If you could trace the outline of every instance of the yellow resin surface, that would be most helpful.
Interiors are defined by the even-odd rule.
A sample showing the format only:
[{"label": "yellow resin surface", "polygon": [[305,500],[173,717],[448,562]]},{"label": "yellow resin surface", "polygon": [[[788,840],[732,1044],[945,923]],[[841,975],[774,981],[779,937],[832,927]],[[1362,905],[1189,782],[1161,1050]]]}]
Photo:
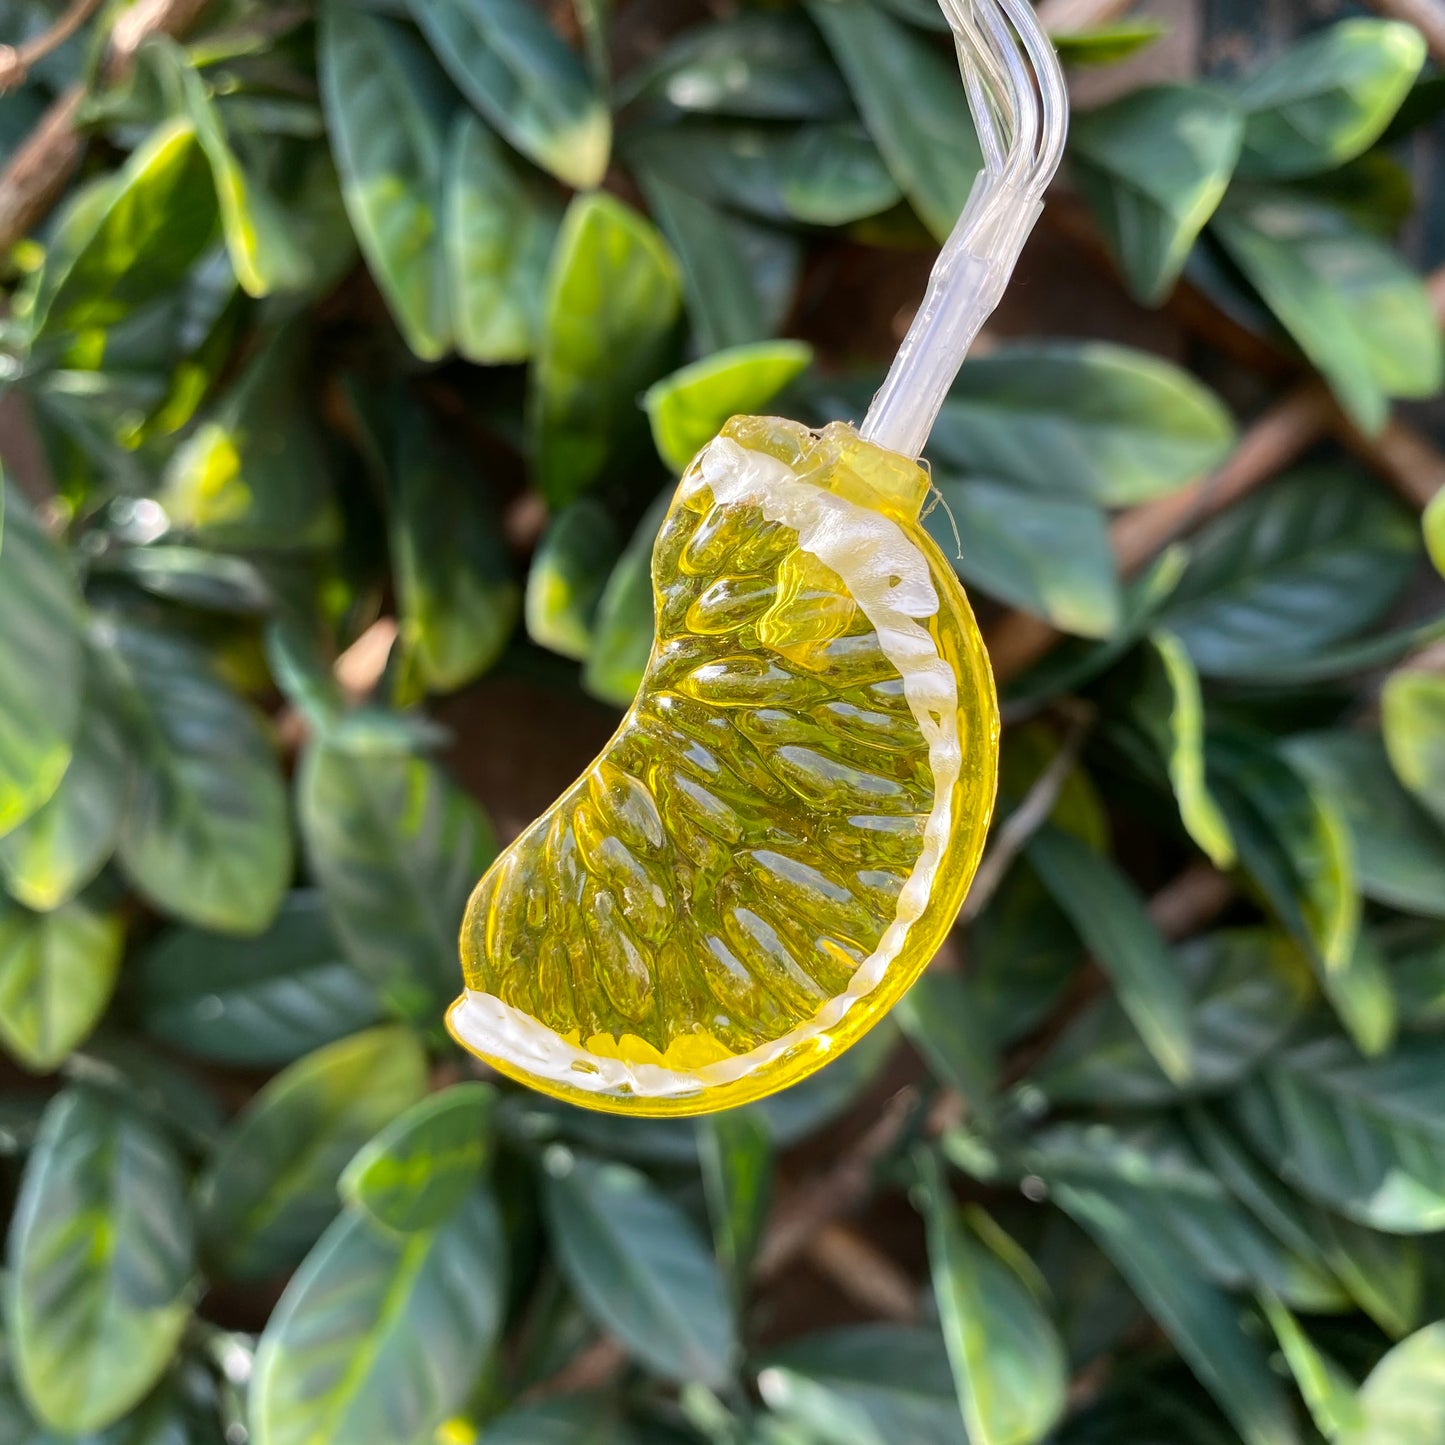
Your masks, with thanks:
[{"label": "yellow resin surface", "polygon": [[999,724],[992,672],[962,587],[918,521],[929,482],[917,464],[865,442],[841,423],[818,435],[789,422],[744,417],[731,422],[684,476],[655,548],[653,567],[658,639],[639,695],[597,763],[490,869],[472,898],[460,940],[467,987],[447,1020],[458,1041],[510,1077],[574,1104],[634,1115],[689,1115],[740,1105],[800,1081],[838,1056],[896,1005],[933,956],[955,919],[983,850],[996,789]]}]

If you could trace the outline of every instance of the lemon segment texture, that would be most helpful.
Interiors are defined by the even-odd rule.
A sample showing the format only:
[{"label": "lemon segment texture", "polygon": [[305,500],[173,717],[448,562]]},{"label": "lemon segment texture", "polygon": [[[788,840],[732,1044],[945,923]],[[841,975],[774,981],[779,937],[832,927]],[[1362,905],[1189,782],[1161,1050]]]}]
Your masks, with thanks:
[{"label": "lemon segment texture", "polygon": [[460,938],[467,990],[448,1015],[453,1036],[504,1074],[577,1105],[641,1115],[687,1115],[736,1106],[797,1082],[836,1057],[885,1015],[928,964],[953,922],[983,851],[997,782],[999,721],[992,674],[972,612],[954,574],[918,522],[929,482],[916,463],[867,443],[842,423],[817,434],[781,419],[737,418],[698,456],[683,478],[653,553],[657,641],[639,695],[597,763],[486,874],[472,898]]}]

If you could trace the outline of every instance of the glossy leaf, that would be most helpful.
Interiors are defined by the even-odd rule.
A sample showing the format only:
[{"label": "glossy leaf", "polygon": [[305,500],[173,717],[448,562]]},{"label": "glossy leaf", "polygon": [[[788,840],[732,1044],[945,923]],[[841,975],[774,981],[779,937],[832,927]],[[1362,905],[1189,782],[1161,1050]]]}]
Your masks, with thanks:
[{"label": "glossy leaf", "polygon": [[326,902],[334,930],[348,958],[387,1002],[414,1016],[427,1017],[458,987],[457,939],[467,898],[497,852],[486,816],[432,760],[393,749],[352,746],[340,739],[313,741],[302,757],[298,804],[308,859]]},{"label": "glossy leaf", "polygon": [[1064,1412],[1068,1372],[1063,1346],[1041,1300],[1043,1285],[1026,1254],[981,1210],[970,1210],[962,1218],[944,1186],[941,1172],[935,1163],[925,1173],[924,1196],[933,1283],[968,1439],[981,1445],[1029,1445],[1044,1438]]},{"label": "glossy leaf", "polygon": [[1445,489],[1437,492],[1425,509],[1423,527],[1427,550],[1437,571],[1445,576]]},{"label": "glossy leaf", "polygon": [[529,570],[525,596],[526,629],[532,642],[579,662],[589,655],[594,637],[596,619],[603,592],[619,558],[623,546],[610,512],[595,500],[584,496],[561,511],[543,536]]},{"label": "glossy leaf", "polygon": [[749,1274],[771,1201],[773,1166],[772,1136],[764,1114],[744,1108],[720,1113],[698,1123],[698,1153],[717,1252],[739,1298],[746,1295]]},{"label": "glossy leaf", "polygon": [[[1261,929],[1217,932],[1176,950],[1175,958],[1191,992],[1194,1068],[1187,1090],[1199,1094],[1224,1091],[1243,1080],[1281,1045],[1314,996],[1308,962],[1296,944],[1282,935]],[[1108,998],[1090,1006],[1076,1017],[1030,1082],[1058,1102],[1133,1105],[1164,1104],[1179,1098],[1180,1089],[1159,1068],[1116,1001]]]},{"label": "glossy leaf", "polygon": [[1340,1445],[1428,1445],[1445,1431],[1445,1333],[1445,1321],[1428,1326],[1391,1350],[1378,1364],[1360,1388],[1358,1399],[1361,1421],[1339,1434]]},{"label": "glossy leaf", "polygon": [[537,10],[521,0],[411,0],[409,8],[454,82],[476,108],[515,148],[566,183],[583,190],[599,185],[606,171],[611,147],[611,118],[580,59],[566,47]]},{"label": "glossy leaf", "polygon": [[1380,137],[1401,104],[1425,61],[1425,43],[1419,31],[1407,23],[1373,19],[1352,19],[1329,26],[1299,42],[1235,87],[1235,95],[1248,116],[1241,172],[1251,176],[1301,176],[1332,169],[1363,153]]},{"label": "glossy leaf", "polygon": [[681,475],[699,451],[716,437],[725,423],[734,417],[763,414],[770,401],[812,363],[812,348],[801,342],[773,341],[718,352],[654,384],[643,397],[658,454],[674,473]]},{"label": "glossy leaf", "polygon": [[121,917],[78,899],[48,913],[36,914],[0,896],[0,1042],[25,1067],[36,1072],[52,1072],[91,1033],[107,1007],[118,976],[124,941],[124,925]]},{"label": "glossy leaf", "polygon": [[310,1445],[323,1440],[359,1445],[431,1445],[443,1425],[463,1407],[486,1361],[501,1323],[505,1294],[505,1239],[496,1206],[487,1192],[476,1191],[439,1227],[402,1236],[387,1236],[362,1216],[346,1214],[337,1219],[294,1277],[260,1340],[250,1389],[249,1422],[256,1445]]},{"label": "glossy leaf", "polygon": [[426,1061],[418,1039],[406,1028],[386,1027],[359,1034],[310,1054],[271,1081],[227,1129],[199,1185],[200,1228],[206,1251],[218,1272],[231,1278],[254,1278],[293,1267],[322,1232],[336,1210],[336,1183],[349,1160],[376,1132],[421,1098],[426,1088]]},{"label": "glossy leaf", "polygon": [[1371,481],[1346,471],[1308,470],[1292,473],[1235,506],[1203,530],[1195,541],[1188,569],[1162,612],[1160,623],[1180,638],[1202,675],[1269,679],[1274,661],[1310,656],[1315,650],[1361,631],[1387,612],[1408,582],[1418,557],[1418,541],[1409,517]]},{"label": "glossy leaf", "polygon": [[650,657],[655,635],[652,559],[653,548],[672,495],[667,491],[656,500],[638,526],[611,575],[598,606],[594,643],[584,675],[584,685],[595,697],[619,707],[627,707],[636,695]]},{"label": "glossy leaf", "polygon": [[1277,1057],[1238,1097],[1238,1119],[1258,1149],[1289,1181],[1320,1202],[1371,1228],[1406,1234],[1436,1232],[1445,1218],[1445,1114],[1441,1108],[1444,1088],[1431,1040],[1408,1038],[1382,1059],[1366,1060],[1343,1037],[1310,1037]]},{"label": "glossy leaf", "polygon": [[70,763],[81,720],[85,678],[81,602],[66,561],[42,530],[16,486],[3,481],[3,537],[0,541],[0,614],[6,621],[0,629],[0,838],[31,816],[54,795]]},{"label": "glossy leaf", "polygon": [[934,969],[924,973],[898,1006],[897,1017],[906,1035],[920,1052],[936,1080],[958,1091],[975,1114],[985,1112],[996,1085],[998,1052],[986,1012],[979,1008],[973,981]]},{"label": "glossy leaf", "polygon": [[1084,66],[1105,66],[1115,64],[1148,47],[1168,33],[1168,27],[1161,22],[1142,18],[1095,26],[1085,29],[1051,33],[1050,38],[1065,65]]},{"label": "glossy leaf", "polygon": [[1224,195],[1240,152],[1244,129],[1242,114],[1225,94],[1200,86],[1164,85],[1135,90],[1104,107],[1075,116],[1071,129],[1071,162],[1080,187],[1096,216],[1130,290],[1145,305],[1158,305],[1172,290],[1198,237]]},{"label": "glossy leaf", "polygon": [[640,215],[610,196],[597,194],[576,198],[566,215],[554,255],[546,296],[544,337],[533,372],[532,421],[537,482],[546,500],[554,507],[573,500],[617,464],[641,422],[635,397],[663,371],[681,305],[677,266],[664,241]]},{"label": "glossy leaf", "polygon": [[886,11],[863,0],[810,0],[807,10],[822,31],[850,87],[863,121],[904,195],[936,238],[942,241],[953,229],[981,166],[981,156],[962,85],[950,60]]},{"label": "glossy leaf", "polygon": [[1349,835],[1356,874],[1361,891],[1368,898],[1413,912],[1445,918],[1445,893],[1439,882],[1445,875],[1445,834],[1406,792],[1394,776],[1380,737],[1363,733],[1337,731],[1299,736],[1285,742],[1285,755],[1337,813]]},{"label": "glossy leaf", "polygon": [[715,1263],[689,1220],[641,1174],[621,1164],[601,1163],[558,1149],[548,1156],[543,1201],[559,1265],[587,1311],[651,1369],[670,1379],[720,1386],[730,1377],[736,1350],[736,1325],[732,1308]]},{"label": "glossy leaf", "polygon": [[962,481],[940,473],[933,479],[943,501],[928,519],[929,532],[963,579],[1000,600],[1044,618],[1065,632],[1093,638],[1109,637],[1118,626],[1123,603],[1105,514],[1097,504],[1086,498],[1052,495],[1010,482],[978,478]]},{"label": "glossy leaf", "polygon": [[1391,398],[1428,397],[1440,388],[1445,361],[1440,332],[1422,282],[1390,246],[1354,223],[1344,212],[1300,194],[1277,189],[1242,192],[1228,200],[1215,218],[1215,230],[1231,258],[1311,362],[1321,372],[1352,419],[1366,431],[1375,433],[1385,422]]},{"label": "glossy leaf", "polygon": [[293,861],[286,796],[275,751],[251,708],[229,688],[202,653],[180,637],[117,620],[105,622],[98,633],[104,659],[118,680],[137,764],[136,783],[123,818],[118,844],[119,860],[139,890],[179,919],[221,932],[256,933],[272,923],[290,881]]},{"label": "glossy leaf", "polygon": [[906,1440],[911,1445],[958,1445],[962,1428],[944,1341],[935,1331],[883,1324],[842,1327],[802,1338],[770,1353],[758,1377],[758,1389],[769,1408],[831,1445],[889,1445]]},{"label": "glossy leaf", "polygon": [[1049,493],[1086,496],[1106,506],[1133,505],[1174,491],[1209,471],[1226,456],[1233,442],[1234,426],[1219,400],[1187,374],[1154,357],[1105,343],[1050,342],[1012,345],[966,364],[945,406],[928,452],[940,466],[1013,479]]},{"label": "glossy leaf", "polygon": [[332,933],[320,894],[305,890],[288,895],[272,928],[257,938],[236,939],[189,928],[174,928],[163,934],[140,956],[137,982],[144,1031],[173,1048],[219,1063],[248,1067],[281,1066],[376,1022],[381,1011],[372,988],[344,959]]},{"label": "glossy leaf", "polygon": [[1167,1077],[1182,1084],[1192,1076],[1194,1047],[1187,990],[1166,944],[1158,933],[1132,883],[1106,859],[1069,834],[1046,828],[1030,843],[1027,856],[1051,894],[1068,915],[1077,933],[1110,977],[1120,1003]]},{"label": "glossy leaf", "polygon": [[150,1391],[172,1360],[191,1310],[192,1236],[184,1173],[167,1140],[155,1127],[112,1096],[93,1089],[72,1088],[51,1102],[26,1169],[8,1238],[6,1316],[18,1381],[29,1408],[49,1427],[67,1435],[99,1430],[121,1418]]},{"label": "glossy leaf", "polygon": [[1279,1342],[1285,1359],[1320,1432],[1326,1439],[1335,1440],[1347,1429],[1358,1424],[1361,1412],[1354,1384],[1341,1368],[1319,1350],[1295,1317],[1277,1300],[1265,1296],[1263,1307]]},{"label": "glossy leaf", "polygon": [[435,1228],[451,1218],[474,1189],[491,1154],[491,1120],[497,1093],[486,1084],[468,1081],[427,1097],[390,1123],[354,1157],[338,1182],[343,1200],[384,1228],[405,1234]]},{"label": "glossy leaf", "polygon": [[1384,741],[1394,772],[1407,789],[1429,810],[1440,824],[1445,825],[1445,676],[1426,672],[1401,671],[1387,682],[1381,701]]}]

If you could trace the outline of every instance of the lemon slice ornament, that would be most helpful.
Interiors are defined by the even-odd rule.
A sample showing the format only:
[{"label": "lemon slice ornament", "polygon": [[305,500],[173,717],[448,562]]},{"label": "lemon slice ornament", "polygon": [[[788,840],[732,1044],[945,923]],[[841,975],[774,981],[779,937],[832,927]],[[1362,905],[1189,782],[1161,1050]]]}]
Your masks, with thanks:
[{"label": "lemon slice ornament", "polygon": [[917,460],[967,350],[1000,300],[1060,160],[1068,106],[1059,64],[1025,0],[942,0],[955,31],[985,165],[895,364],[861,429],[838,422],[818,434],[784,419],[735,418],[686,470],[652,557],[657,639],[637,698],[598,761],[483,877],[469,905],[460,942],[467,988],[447,1017],[454,1038],[505,1075],[575,1105],[639,1116],[694,1115],[744,1104],[807,1078],[874,1027],[914,983],[951,929],[983,852],[997,783],[999,722],[993,676],[976,622],[956,575],[919,522],[931,485]]}]

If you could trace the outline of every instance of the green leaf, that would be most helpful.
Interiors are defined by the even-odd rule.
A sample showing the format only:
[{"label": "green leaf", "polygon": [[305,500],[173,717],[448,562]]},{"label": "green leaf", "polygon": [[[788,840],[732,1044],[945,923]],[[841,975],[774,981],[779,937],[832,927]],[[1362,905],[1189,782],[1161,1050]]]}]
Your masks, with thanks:
[{"label": "green leaf", "polygon": [[673,497],[670,489],[658,497],[638,527],[609,579],[598,608],[594,643],[584,674],[584,686],[593,696],[619,707],[627,707],[635,697],[650,658],[655,636],[652,555],[656,539]]},{"label": "green leaf", "polygon": [[735,116],[766,120],[815,120],[845,116],[850,108],[847,91],[816,31],[801,15],[785,11],[744,11],[729,18],[684,30],[648,69],[634,91],[638,100],[661,102],[683,112]]},{"label": "green leaf", "polygon": [[181,638],[111,618],[98,626],[98,640],[120,686],[137,762],[136,782],[123,819],[118,844],[119,861],[143,894],[179,919],[221,932],[255,933],[270,925],[291,880],[293,861],[286,795],[274,747],[251,708],[228,687],[203,653]]},{"label": "green leaf", "polygon": [[407,1234],[438,1227],[451,1217],[474,1190],[491,1153],[491,1120],[496,1101],[496,1091],[484,1083],[466,1082],[427,1097],[392,1122],[354,1157],[338,1181],[343,1200],[384,1228]]},{"label": "green leaf", "polygon": [[1426,1327],[1390,1351],[1373,1370],[1360,1389],[1358,1399],[1362,1420],[1337,1436],[1341,1445],[1430,1445],[1445,1433],[1445,1336],[1445,1321]]},{"label": "green leaf", "polygon": [[1438,1045],[1429,1038],[1406,1038],[1385,1058],[1366,1060],[1343,1037],[1323,1035],[1307,1039],[1276,1057],[1237,1097],[1238,1120],[1261,1154],[1289,1181],[1320,1202],[1373,1229],[1405,1234],[1440,1230],[1445,1219],[1445,1084],[1438,1066]]},{"label": "green leaf", "polygon": [[1286,1361],[1320,1433],[1330,1440],[1335,1440],[1360,1419],[1361,1411],[1353,1382],[1336,1363],[1320,1351],[1287,1308],[1276,1299],[1265,1295],[1261,1303],[1279,1342]]},{"label": "green leaf", "polygon": [[381,1009],[371,988],[341,956],[318,892],[302,891],[288,895],[273,926],[258,938],[236,939],[189,928],[173,928],[163,934],[139,957],[137,982],[141,1023],[147,1034],[184,1053],[224,1064],[255,1068],[284,1065],[376,1022]]},{"label": "green leaf", "polygon": [[734,1312],[717,1267],[689,1219],[641,1174],[623,1165],[593,1161],[556,1146],[548,1155],[543,1197],[549,1230],[561,1269],[587,1311],[650,1369],[670,1379],[720,1386],[730,1379],[737,1347]]},{"label": "green leaf", "polygon": [[[10,895],[29,908],[47,912],[68,903],[95,879],[114,849],[131,780],[131,760],[114,711],[114,702],[97,667],[87,669],[84,706],[70,764],[54,794],[24,821],[0,839],[0,877]],[[4,604],[4,562],[0,560],[0,609]]]},{"label": "green leaf", "polygon": [[847,81],[864,122],[899,187],[934,236],[942,242],[953,229],[981,167],[981,154],[960,77],[944,54],[885,11],[862,0],[809,0],[808,11],[823,33]]},{"label": "green leaf", "polygon": [[933,435],[928,454],[942,467],[1012,479],[1044,492],[1086,496],[1106,506],[1127,506],[1168,494],[1207,473],[1227,455],[1234,441],[1234,426],[1222,403],[1192,377],[1158,358],[1105,343],[1057,342],[1010,345],[964,366]]},{"label": "green leaf", "polygon": [[562,510],[544,533],[529,571],[525,599],[526,628],[531,641],[563,656],[582,662],[592,650],[596,619],[602,596],[623,547],[610,510],[591,498],[582,497]]},{"label": "green leaf", "polygon": [[985,1112],[995,1090],[999,1054],[986,1011],[979,1008],[973,981],[932,969],[922,975],[899,1005],[895,1016],[937,1080],[956,1090],[967,1102],[973,1116]]},{"label": "green leaf", "polygon": [[307,855],[326,902],[334,930],[349,959],[389,1004],[414,1017],[429,1017],[439,1002],[454,993],[459,983],[457,938],[469,895],[495,856],[496,844],[484,813],[437,765],[426,758],[386,748],[352,747],[341,738],[313,740],[301,760],[298,806]]},{"label": "green leaf", "polygon": [[1445,675],[1403,670],[1389,679],[1384,689],[1381,704],[1384,741],[1391,764],[1401,783],[1445,826]]},{"label": "green leaf", "polygon": [[1229,255],[1312,364],[1320,371],[1351,418],[1366,432],[1376,433],[1386,421],[1390,398],[1429,397],[1440,388],[1445,367],[1440,330],[1423,283],[1390,246],[1355,223],[1345,213],[1298,192],[1274,189],[1232,193],[1215,217],[1214,229]]},{"label": "green leaf", "polygon": [[1425,42],[1419,31],[1407,23],[1373,19],[1353,19],[1333,24],[1298,43],[1235,87],[1235,95],[1248,114],[1241,173],[1252,176],[1289,177],[1331,170],[1363,153],[1381,136],[1408,93],[1426,58]]},{"label": "green leaf", "polygon": [[1027,1255],[980,1209],[971,1209],[962,1217],[946,1190],[938,1164],[925,1155],[924,1211],[927,1222],[932,1278],[968,1439],[978,1445],[1031,1445],[1045,1437],[1063,1414],[1069,1370],[1063,1347],[1041,1299],[1044,1286]]},{"label": "green leaf", "polygon": [[190,1312],[192,1235],[183,1167],[160,1132],[113,1097],[89,1088],[71,1088],[51,1101],[27,1164],[7,1243],[6,1317],[19,1383],[30,1410],[49,1427],[68,1435],[100,1430],[128,1413],[156,1383],[174,1355]]},{"label": "green leaf", "polygon": [[567,212],[553,259],[547,290],[544,335],[532,377],[531,420],[538,486],[553,508],[576,498],[620,463],[641,421],[635,397],[664,370],[681,304],[677,266],[664,241],[642,217],[616,199],[600,193],[576,198]]},{"label": "green leaf", "polygon": [[1097,110],[1075,116],[1071,128],[1070,160],[1080,187],[1097,218],[1131,293],[1145,305],[1159,305],[1172,290],[1198,237],[1225,194],[1240,151],[1244,127],[1241,113],[1226,95],[1200,86],[1164,85],[1139,89]]},{"label": "green leaf", "polygon": [[421,411],[407,404],[399,409],[395,428],[391,528],[402,640],[428,689],[451,693],[475,680],[495,664],[511,638],[521,611],[521,592],[515,580],[497,506],[480,479],[450,445],[442,443]]},{"label": "green leaf", "polygon": [[347,212],[368,266],[410,348],[422,359],[437,360],[451,349],[455,316],[447,280],[445,253],[440,244],[445,157],[445,84],[428,56],[410,34],[391,20],[357,11],[340,0],[328,0],[322,7],[318,48],[318,72],[323,106]]},{"label": "green leaf", "polygon": [[1409,1019],[1412,1029],[1438,1029],[1445,1020],[1445,930],[1437,924],[1406,925],[1398,936],[1392,934],[1387,945],[1391,977],[1403,1016]]},{"label": "green leaf", "polygon": [[310,1054],[272,1080],[229,1126],[200,1182],[198,1196],[202,1239],[217,1271],[229,1278],[253,1278],[287,1270],[300,1260],[336,1212],[336,1183],[351,1157],[380,1129],[422,1097],[426,1087],[426,1057],[415,1034],[403,1027],[386,1027],[359,1034]]},{"label": "green leaf", "polygon": [[813,349],[804,343],[785,340],[757,343],[714,354],[688,366],[653,385],[642,398],[658,453],[674,474],[681,475],[701,449],[713,440],[727,421],[739,415],[756,415],[812,363]]},{"label": "green leaf", "polygon": [[[1187,1088],[1192,1095],[1226,1091],[1245,1078],[1281,1045],[1314,996],[1308,963],[1298,946],[1282,935],[1264,929],[1220,931],[1178,949],[1174,956],[1191,992],[1194,1069]],[[1159,1069],[1116,1000],[1107,997],[1079,1013],[1029,1082],[1051,1099],[1064,1103],[1132,1105],[1166,1104],[1178,1099],[1181,1090]]]},{"label": "green leaf", "polygon": [[1393,774],[1380,737],[1372,734],[1336,731],[1298,736],[1285,741],[1285,755],[1341,819],[1348,834],[1360,890],[1367,898],[1412,912],[1445,918],[1445,893],[1439,882],[1445,875],[1445,835],[1403,788]]},{"label": "green leaf", "polygon": [[31,322],[37,338],[110,328],[147,303],[173,290],[211,242],[216,228],[217,207],[210,172],[192,124],[177,119],[157,127],[135,150],[117,174],[92,195],[82,212],[74,212],[61,242],[55,246],[41,281]]},{"label": "green leaf", "polygon": [[345,1214],[336,1220],[296,1274],[261,1337],[250,1389],[249,1422],[256,1445],[317,1445],[320,1441],[364,1445],[432,1445],[441,1427],[464,1406],[495,1342],[504,1310],[506,1242],[497,1209],[488,1192],[474,1191],[464,1205],[435,1229],[397,1236],[382,1233],[365,1217]]},{"label": "green leaf", "polygon": [[758,1378],[759,1392],[770,1409],[810,1431],[808,1438],[844,1445],[959,1445],[961,1426],[948,1355],[943,1340],[935,1331],[884,1324],[849,1326],[803,1337],[769,1353]]},{"label": "green leaf", "polygon": [[1086,66],[1102,66],[1115,64],[1150,46],[1169,33],[1168,26],[1158,21],[1139,19],[1059,33],[1051,33],[1050,38],[1065,65]]},{"label": "green leaf", "polygon": [[72,901],[48,913],[34,913],[0,896],[0,1038],[9,1052],[28,1070],[47,1073],[58,1067],[93,1030],[109,1003],[118,975],[124,943],[124,924],[119,913],[105,913],[83,900]]},{"label": "green leaf", "polygon": [[1304,657],[1370,626],[1393,606],[1410,579],[1418,558],[1418,537],[1407,513],[1372,481],[1347,471],[1311,469],[1292,473],[1236,505],[1198,534],[1187,570],[1162,612],[1159,623],[1180,638],[1202,675],[1269,679],[1275,661]]},{"label": "green leaf", "polygon": [[73,747],[81,724],[85,674],[81,604],[74,580],[57,547],[45,535],[16,486],[3,481],[4,534],[0,542],[0,677],[0,838],[28,819],[55,794],[72,759]]},{"label": "green leaf", "polygon": [[1120,624],[1122,597],[1105,514],[1099,505],[1086,498],[1053,495],[1011,482],[979,478],[961,480],[937,472],[933,480],[944,504],[928,516],[928,530],[963,579],[1002,601],[1046,619],[1065,633],[1097,638],[1109,637]]},{"label": "green leaf", "polygon": [[749,1274],[771,1202],[773,1167],[772,1135],[765,1116],[755,1110],[743,1108],[712,1115],[698,1124],[698,1150],[704,1187],[719,1257],[739,1299],[746,1295]]},{"label": "green leaf", "polygon": [[1178,1085],[1192,1077],[1193,1045],[1188,994],[1168,948],[1149,918],[1143,902],[1130,880],[1106,859],[1069,834],[1047,827],[1031,841],[1026,855],[1051,894],[1068,915],[1078,935],[1111,978],[1120,1003],[1164,1073]]},{"label": "green leaf", "polygon": [[1445,487],[1437,492],[1425,509],[1423,520],[1423,529],[1428,553],[1436,570],[1445,576]]},{"label": "green leaf", "polygon": [[523,0],[408,0],[411,12],[454,82],[476,108],[516,149],[567,184],[584,191],[600,184],[608,167],[612,134],[610,113],[578,56],[562,42],[539,12]]},{"label": "green leaf", "polygon": [[615,1403],[604,1396],[579,1394],[512,1408],[488,1421],[485,1428],[486,1445],[636,1445],[637,1438],[615,1419]]},{"label": "green leaf", "polygon": [[456,348],[465,359],[485,365],[522,361],[532,357],[542,333],[545,278],[560,222],[560,210],[541,188],[527,181],[484,125],[472,115],[462,115],[453,125],[447,146],[443,235]]}]

